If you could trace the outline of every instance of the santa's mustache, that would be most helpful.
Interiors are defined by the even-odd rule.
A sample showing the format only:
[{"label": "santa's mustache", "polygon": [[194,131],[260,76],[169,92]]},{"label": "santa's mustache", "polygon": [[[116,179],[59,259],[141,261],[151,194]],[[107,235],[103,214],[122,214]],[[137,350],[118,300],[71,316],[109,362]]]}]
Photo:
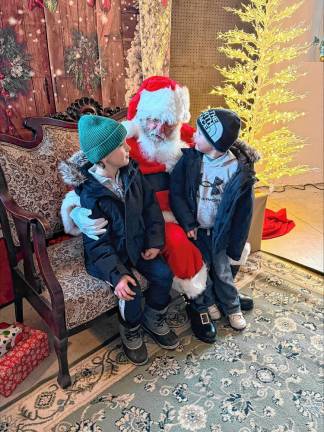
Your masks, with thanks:
[{"label": "santa's mustache", "polygon": [[149,131],[145,131],[146,135],[151,139],[158,142],[166,139],[166,134],[163,132],[159,132],[155,130],[150,130],[152,131],[147,130]]}]

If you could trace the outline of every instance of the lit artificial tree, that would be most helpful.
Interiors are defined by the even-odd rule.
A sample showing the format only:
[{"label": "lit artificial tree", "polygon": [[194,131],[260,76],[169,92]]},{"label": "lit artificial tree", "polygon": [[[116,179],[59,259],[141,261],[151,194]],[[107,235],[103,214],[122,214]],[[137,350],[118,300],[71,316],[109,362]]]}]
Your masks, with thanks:
[{"label": "lit artificial tree", "polygon": [[305,165],[293,166],[292,162],[294,155],[304,144],[304,140],[296,135],[288,128],[287,124],[305,114],[301,112],[279,109],[280,105],[301,99],[305,96],[294,92],[289,85],[304,74],[298,72],[298,68],[292,61],[308,50],[308,44],[297,43],[296,39],[307,30],[303,25],[289,27],[283,22],[292,16],[302,4],[303,0],[284,7],[282,0],[249,0],[248,4],[242,4],[241,9],[225,8],[239,17],[249,31],[236,28],[223,33],[219,33],[219,38],[224,42],[220,51],[233,61],[231,65],[226,67],[216,67],[223,77],[223,85],[214,87],[212,94],[223,96],[228,107],[238,113],[242,120],[242,129],[241,138],[257,149],[262,154],[262,160],[258,169],[258,177],[262,183],[268,184],[281,177],[299,174],[307,170]]}]

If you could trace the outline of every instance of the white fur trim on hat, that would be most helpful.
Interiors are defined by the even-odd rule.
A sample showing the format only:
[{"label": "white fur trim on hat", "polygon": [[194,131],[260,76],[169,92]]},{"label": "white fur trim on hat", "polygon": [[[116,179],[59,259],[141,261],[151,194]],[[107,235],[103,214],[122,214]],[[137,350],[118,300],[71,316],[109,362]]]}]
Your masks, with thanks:
[{"label": "white fur trim on hat", "polygon": [[185,294],[188,298],[193,299],[203,292],[206,288],[207,274],[207,268],[205,264],[203,264],[202,268],[197,272],[193,278],[189,279],[181,279],[175,276],[173,279],[173,283],[172,288],[181,294]]},{"label": "white fur trim on hat", "polygon": [[80,197],[73,191],[71,191],[66,194],[61,207],[61,216],[64,228],[65,233],[69,234],[73,236],[77,236],[81,234],[81,232],[77,226],[74,223],[70,215],[71,211],[76,207],[81,207],[80,201]]},{"label": "white fur trim on hat", "polygon": [[183,123],[189,121],[190,117],[189,109],[190,105],[189,100],[189,92],[187,88],[178,86],[174,92],[171,88],[164,88],[154,91],[148,91],[144,89],[141,93],[141,96],[137,108],[136,119],[140,120],[148,118],[155,118],[167,123],[174,124],[179,122]]}]

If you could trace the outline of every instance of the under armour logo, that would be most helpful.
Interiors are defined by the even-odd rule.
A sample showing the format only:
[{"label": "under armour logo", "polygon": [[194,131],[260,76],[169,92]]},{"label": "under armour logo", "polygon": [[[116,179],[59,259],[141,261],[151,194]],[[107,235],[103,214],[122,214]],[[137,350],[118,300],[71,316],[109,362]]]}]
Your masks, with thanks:
[{"label": "under armour logo", "polygon": [[223,189],[221,186],[224,182],[223,180],[216,176],[213,183],[212,183],[207,180],[202,180],[202,178],[203,174],[201,172],[200,177],[200,185],[206,188],[212,187],[211,194],[212,195],[218,195],[222,193]]}]

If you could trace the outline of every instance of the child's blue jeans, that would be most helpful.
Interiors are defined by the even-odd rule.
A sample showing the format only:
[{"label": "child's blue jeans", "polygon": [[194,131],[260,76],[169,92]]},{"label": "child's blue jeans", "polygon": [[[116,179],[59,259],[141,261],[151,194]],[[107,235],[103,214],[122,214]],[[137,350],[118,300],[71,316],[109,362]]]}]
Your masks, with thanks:
[{"label": "child's blue jeans", "polygon": [[212,237],[212,230],[198,229],[195,245],[199,248],[203,256],[205,262],[209,270],[209,274],[207,280],[206,290],[192,301],[192,305],[198,312],[206,311],[206,308],[216,303],[220,305],[226,315],[238,312],[240,312],[240,302],[237,288],[235,287],[229,258],[226,254],[226,249],[222,250],[217,254],[213,254]]},{"label": "child's blue jeans", "polygon": [[[163,258],[158,256],[158,257],[152,260],[145,260],[141,257],[136,264],[136,268],[147,280],[149,285],[145,293],[145,301],[150,307],[156,310],[162,310],[169,304],[170,298],[169,294],[171,289],[173,278],[173,274]],[[129,301],[119,300],[119,308],[122,318],[131,326],[135,326],[141,322],[142,316],[142,309],[141,300],[143,295],[140,287],[138,284],[135,286],[128,284],[131,289],[136,293],[134,299]],[[133,276],[130,269],[130,275]]]}]

